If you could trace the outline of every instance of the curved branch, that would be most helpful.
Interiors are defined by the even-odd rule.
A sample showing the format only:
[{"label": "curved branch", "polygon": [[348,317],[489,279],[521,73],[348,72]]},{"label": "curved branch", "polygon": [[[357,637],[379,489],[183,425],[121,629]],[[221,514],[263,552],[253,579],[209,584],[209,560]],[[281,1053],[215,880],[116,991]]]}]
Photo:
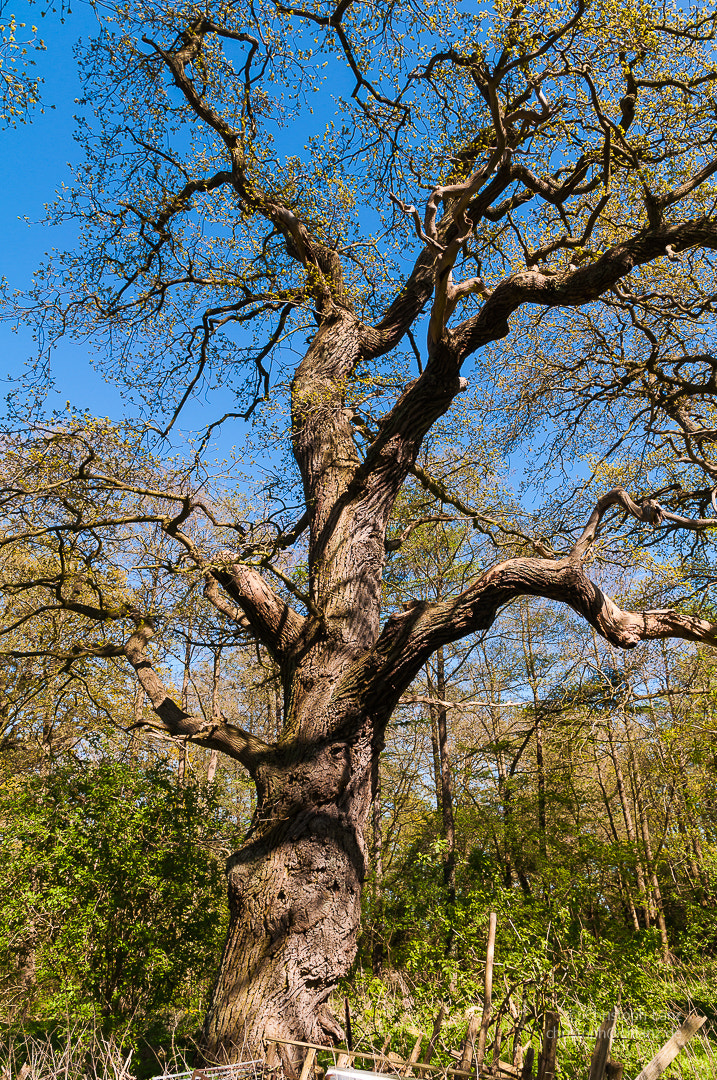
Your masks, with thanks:
[{"label": "curved branch", "polygon": [[[608,508],[618,504],[638,520],[660,525],[669,515],[651,498],[636,504],[621,488],[606,494],[598,503],[571,553],[565,558],[516,557],[492,566],[458,596],[440,603],[414,602],[404,611],[389,618],[373,650],[345,676],[339,692],[342,697],[360,698],[365,706],[388,719],[392,709],[430,656],[441,646],[491,627],[502,607],[521,596],[535,596],[567,604],[611,644],[629,650],[644,641],[673,637],[717,646],[717,624],[668,609],[625,611],[587,576],[582,560],[595,538],[601,520]],[[704,527],[702,522],[690,522],[687,527]]]},{"label": "curved branch", "polygon": [[513,274],[497,286],[478,314],[466,320],[449,333],[450,344],[462,360],[486,344],[507,335],[509,317],[523,304],[534,304],[544,307],[570,307],[583,305],[598,298],[635,268],[667,255],[695,246],[711,249],[717,248],[717,221],[707,216],[697,219],[646,230],[610,248],[592,263],[556,273],[527,270]]},{"label": "curved branch", "polygon": [[155,632],[151,620],[142,620],[124,645],[124,653],[137,674],[138,679],[161,723],[161,729],[171,736],[221,752],[243,764],[253,776],[261,763],[266,760],[272,749],[270,745],[234,725],[218,719],[207,722],[204,717],[194,717],[184,712],[169,695],[164,684],[157,674],[147,656],[147,646]]},{"label": "curved branch", "polygon": [[[415,261],[411,273],[378,322],[366,331],[366,352],[375,357],[385,353],[395,347],[420,314],[434,292],[438,270],[447,248],[467,232],[467,217],[475,226],[495,200],[502,196],[514,179],[513,168],[507,160],[499,161],[499,155],[494,154],[489,161],[490,169],[484,166],[473,173],[465,183],[456,186],[457,198],[453,201],[449,200],[439,224],[435,225],[431,207],[426,224],[430,230],[429,242],[425,244]],[[452,192],[453,188],[435,188],[429,201],[438,199]],[[422,231],[428,236],[425,226]]]},{"label": "curved branch", "polygon": [[[258,184],[246,174],[243,133],[240,126],[233,127],[195,85],[187,70],[187,65],[195,63],[201,54],[205,36],[211,33],[229,37],[238,37],[202,15],[181,34],[177,47],[165,49],[146,35],[142,40],[153,49],[166,66],[187,103],[197,116],[221,138],[231,163],[231,182],[243,202],[269,220],[284,235],[287,253],[310,272],[311,290],[321,311],[333,310],[335,302],[347,308],[351,307],[345,291],[341,259],[335,251],[313,236],[307,224],[277,197],[262,190]],[[210,183],[225,183],[226,172],[220,171]],[[239,40],[254,41],[247,36],[239,35]]]},{"label": "curved branch", "polygon": [[241,609],[222,594],[217,578],[211,573],[207,573],[203,594],[219,612],[232,621],[236,622],[243,628],[248,630],[251,626],[250,621]]},{"label": "curved branch", "polygon": [[616,488],[599,499],[581,535],[571,551],[571,558],[582,558],[596,538],[601,521],[608,509],[616,505],[622,506],[624,510],[637,520],[654,525],[661,524],[664,520],[665,514],[661,506],[652,499],[643,499],[640,504],[634,502],[625,489]]},{"label": "curved branch", "polygon": [[[508,334],[510,316],[524,304],[535,304],[545,308],[580,306],[598,298],[634,269],[668,254],[697,245],[710,249],[717,249],[717,221],[705,216],[695,220],[646,230],[609,249],[591,264],[556,273],[527,270],[510,275],[495,288],[478,314],[444,333],[441,341],[433,343],[427,366],[419,378],[409,385],[382,422],[379,435],[369,448],[357,479],[367,489],[381,487],[384,505],[390,505],[415,460],[423,438],[434,422],[447,411],[456,395],[468,386],[460,376],[461,363],[477,349]],[[433,269],[441,260],[432,256]]]},{"label": "curved branch", "polygon": [[655,499],[645,498],[639,503],[634,502],[625,489],[615,488],[599,500],[580,537],[571,551],[571,558],[582,558],[596,538],[601,520],[608,509],[617,504],[638,521],[657,526],[668,522],[679,528],[698,530],[717,527],[717,518],[689,518],[666,511]]},{"label": "curved branch", "polygon": [[[717,624],[666,609],[635,612],[623,610],[588,577],[579,561],[573,559],[555,560],[515,558],[494,566],[455,599],[437,604],[417,603],[408,610],[389,619],[375,648],[363,664],[348,674],[341,693],[352,697],[357,691],[382,713],[392,707],[431,655],[442,645],[490,628],[502,607],[519,596],[536,596],[561,602],[571,607],[611,644],[629,650],[643,641],[672,637],[717,645]],[[387,685],[391,687],[390,696],[386,693]]]},{"label": "curved branch", "polygon": [[[239,562],[234,554],[225,552],[219,555],[223,565],[208,572],[205,587],[205,596],[223,613],[246,628],[250,628],[259,639],[279,662],[286,658],[299,639],[306,620],[300,615],[275,592],[255,569]],[[236,609],[224,599],[219,592],[219,585],[236,604]]]}]

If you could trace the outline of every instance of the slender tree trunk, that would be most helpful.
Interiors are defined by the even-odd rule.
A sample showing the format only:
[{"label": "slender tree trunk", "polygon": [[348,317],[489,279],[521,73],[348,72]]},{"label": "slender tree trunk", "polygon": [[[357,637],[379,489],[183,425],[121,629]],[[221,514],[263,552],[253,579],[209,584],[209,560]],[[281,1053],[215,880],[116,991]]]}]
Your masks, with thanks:
[{"label": "slender tree trunk", "polygon": [[[221,648],[217,647],[214,652],[213,662],[211,708],[212,722],[215,723],[219,721],[221,716],[219,701],[219,688],[221,664]],[[209,764],[207,771],[207,782],[212,783],[215,777],[218,761],[218,751],[215,749],[211,751]]]},{"label": "slender tree trunk", "polygon": [[637,842],[637,837],[631,812],[623,773],[616,747],[613,730],[609,719],[606,726],[611,758],[615,772],[618,792],[627,834],[635,859],[635,867],[637,883],[646,927],[649,928],[651,924],[647,890]]},{"label": "slender tree trunk", "polygon": [[643,779],[640,772],[634,745],[627,723],[626,730],[630,754],[630,762],[633,778],[636,805],[640,824],[640,828],[645,854],[647,873],[652,887],[653,907],[657,922],[661,941],[663,961],[668,964],[670,957],[670,952],[662,896],[657,875],[653,856],[649,826],[643,794]]},{"label": "slender tree trunk", "polygon": [[[442,817],[442,832],[446,845],[443,861],[443,875],[449,908],[454,905],[456,892],[455,877],[455,828],[453,804],[453,783],[447,727],[447,708],[439,704],[431,706],[437,734],[440,780],[440,799],[439,803]],[[447,686],[444,651],[441,647],[436,653],[436,674],[433,688],[439,701],[446,701]]]},{"label": "slender tree trunk", "polygon": [[684,809],[681,798],[678,795],[678,805],[675,812],[675,820],[682,844],[688,862],[690,884],[695,894],[701,894],[702,892],[700,872],[695,859],[686,823]]},{"label": "slender tree trunk", "polygon": [[532,890],[526,875],[518,846],[512,796],[512,775],[506,774],[504,767],[499,775],[501,807],[503,812],[505,853],[504,870],[504,884],[509,888],[512,884],[513,872],[517,878],[523,894],[527,897],[532,896]]},{"label": "slender tree trunk", "polygon": [[140,725],[143,719],[146,696],[142,687],[139,683],[136,689],[133,707],[133,716],[135,725]]},{"label": "slender tree trunk", "polygon": [[[700,892],[699,899],[701,906],[708,906],[710,888],[708,875],[706,871],[699,834],[695,826],[695,816],[693,810],[691,794],[689,790],[689,780],[682,756],[678,748],[676,753],[672,755],[680,781],[679,786],[680,800],[684,808],[683,826],[686,834],[689,839],[689,848],[691,852],[689,856],[691,871],[696,873],[696,877],[701,882],[702,888]],[[671,716],[674,722],[679,722],[679,715],[675,701],[675,692],[672,688],[669,669],[666,664],[666,675],[667,697]],[[680,820],[680,815],[678,810],[678,828]]]},{"label": "slender tree trunk", "polygon": [[523,608],[521,619],[523,642],[523,649],[529,683],[533,697],[535,727],[537,784],[538,801],[537,805],[539,853],[543,864],[547,857],[546,774],[545,769],[543,714],[544,706],[539,695],[540,689],[534,654],[531,621],[531,613],[527,608]]},{"label": "slender tree trunk", "polygon": [[[185,713],[189,712],[188,701],[189,703],[189,686],[191,665],[192,649],[191,641],[188,635],[186,644],[182,686],[181,695],[181,705],[182,709]],[[181,787],[185,783],[188,763],[188,745],[185,740],[180,747],[178,767],[178,782]]]},{"label": "slender tree trunk", "polygon": [[374,902],[372,953],[372,970],[374,974],[379,974],[383,968],[385,931],[384,923],[383,884],[383,844],[381,814],[381,782],[380,767],[377,766],[372,815],[373,835]]},{"label": "slender tree trunk", "polygon": [[652,887],[661,942],[663,959],[667,964],[670,959],[670,951],[662,895],[653,858],[648,820],[645,808],[640,806],[640,823],[648,870]]},{"label": "slender tree trunk", "polygon": [[442,819],[443,812],[442,799],[441,776],[438,724],[435,709],[431,706],[429,711],[431,726],[431,743],[434,787],[436,802],[436,808]]},{"label": "slender tree trunk", "polygon": [[[612,835],[617,844],[621,842],[610,804],[610,800],[604,783],[599,755],[595,752],[595,760],[597,775]],[[622,874],[618,871],[619,888],[625,905],[625,912],[629,917],[635,932],[640,930],[638,917],[630,891],[626,886]]]},{"label": "slender tree trunk", "polygon": [[41,757],[39,767],[40,776],[44,779],[49,775],[52,762],[54,721],[52,716],[48,711],[43,718],[43,727],[41,739]]},{"label": "slender tree trunk", "polygon": [[503,880],[506,888],[511,888],[513,881],[512,838],[512,814],[510,782],[506,774],[505,765],[502,755],[499,750],[496,756],[496,761],[498,776],[498,791],[503,820],[503,842],[501,854],[503,858]]},{"label": "slender tree trunk", "polygon": [[540,704],[537,700],[535,704],[536,712],[535,722],[537,775],[538,783],[538,816],[539,850],[541,860],[545,862],[547,855],[547,830],[546,797],[545,765],[544,760],[543,728]]},{"label": "slender tree trunk", "polygon": [[701,899],[704,907],[709,903],[710,885],[709,876],[705,868],[705,861],[699,834],[695,824],[695,817],[693,801],[689,788],[689,781],[685,767],[682,761],[678,760],[677,764],[680,777],[680,788],[681,800],[684,807],[684,817],[686,829],[689,837],[691,851],[694,858],[692,865],[696,866],[697,872],[702,886],[703,892]]}]

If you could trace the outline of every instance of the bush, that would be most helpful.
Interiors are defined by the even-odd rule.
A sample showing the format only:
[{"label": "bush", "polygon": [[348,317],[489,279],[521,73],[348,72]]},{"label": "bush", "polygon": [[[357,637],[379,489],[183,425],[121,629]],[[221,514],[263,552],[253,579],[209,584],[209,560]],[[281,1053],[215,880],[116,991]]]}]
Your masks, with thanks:
[{"label": "bush", "polygon": [[201,1018],[210,979],[216,968],[226,928],[226,910],[223,865],[227,835],[232,829],[212,787],[191,782],[180,787],[167,762],[147,766],[111,761],[55,768],[48,777],[32,777],[0,797],[0,966],[2,985],[0,1003],[8,1023],[22,1022],[31,1029],[45,1028],[72,1016],[75,1022],[99,1023],[104,1031],[143,1032],[165,1017],[167,1027],[176,1026],[178,1016],[193,1025]]}]

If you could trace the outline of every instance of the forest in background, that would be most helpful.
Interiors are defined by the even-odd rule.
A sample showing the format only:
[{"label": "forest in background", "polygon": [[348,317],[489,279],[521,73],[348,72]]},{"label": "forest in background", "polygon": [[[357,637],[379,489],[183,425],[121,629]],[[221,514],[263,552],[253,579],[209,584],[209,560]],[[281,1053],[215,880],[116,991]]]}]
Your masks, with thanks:
[{"label": "forest in background", "polygon": [[[92,35],[76,48],[82,75],[76,169],[44,220],[71,232],[67,251],[53,250],[26,291],[2,282],[5,320],[35,335],[36,352],[8,398],[2,429],[0,567],[3,613],[0,683],[0,1011],[5,1033],[2,1068],[42,1076],[148,1077],[191,1061],[227,1060],[265,1047],[269,1033],[337,1042],[347,1001],[356,1041],[404,1056],[444,1018],[435,1060],[447,1065],[480,1007],[490,914],[497,919],[494,1010],[486,1057],[517,1062],[552,1009],[561,1017],[560,1077],[583,1078],[598,1022],[619,1003],[616,1052],[631,1078],[689,1011],[715,1019],[715,848],[714,529],[717,519],[717,362],[714,345],[716,12],[674,4],[490,4],[311,2],[299,10],[274,0],[172,6],[149,1],[92,8]],[[120,391],[124,421],[49,406],[55,350],[90,344],[100,373]],[[0,89],[0,123],[30,119],[40,91],[21,50],[40,46],[11,19],[1,25],[0,58],[19,67]],[[673,1066],[684,1078],[715,1076],[715,1051],[702,1034]],[[213,461],[219,432],[231,460]]]},{"label": "forest in background", "polygon": [[[448,1063],[481,999],[489,911],[497,912],[496,972],[499,1038],[491,1028],[487,1055],[510,1061],[520,1045],[539,1044],[544,1010],[557,1006],[561,1017],[560,1075],[585,1076],[595,1029],[617,1001],[622,1009],[614,1053],[634,1075],[691,1008],[717,1019],[715,894],[717,865],[717,779],[714,660],[709,649],[660,641],[628,653],[613,649],[555,604],[527,600],[512,606],[488,634],[437,653],[405,696],[390,726],[372,818],[370,870],[365,891],[359,951],[351,977],[340,986],[349,999],[356,1043],[408,1056],[419,1031],[428,1037],[441,1004],[446,1014],[435,1059]],[[227,922],[224,863],[247,829],[254,809],[253,787],[235,764],[203,749],[138,732],[148,704],[123,670],[112,660],[67,674],[27,662],[3,670],[0,822],[1,960],[0,1005],[9,1054],[20,1055],[24,1038],[68,1048],[81,1060],[99,1038],[133,1056],[132,1075],[153,1076],[170,1060],[190,1060],[222,948]],[[190,593],[182,597],[191,630],[164,642],[166,671],[185,710],[211,717],[219,701],[232,702],[245,727],[264,738],[276,733],[280,694],[275,663],[261,647],[228,643],[217,620],[201,621]],[[410,596],[440,597],[461,588],[475,558],[473,527],[449,522],[414,534],[388,564],[384,589],[388,609]],[[706,1039],[675,1065],[675,1076],[712,1076]],[[58,641],[63,635],[61,614],[46,631]]]}]

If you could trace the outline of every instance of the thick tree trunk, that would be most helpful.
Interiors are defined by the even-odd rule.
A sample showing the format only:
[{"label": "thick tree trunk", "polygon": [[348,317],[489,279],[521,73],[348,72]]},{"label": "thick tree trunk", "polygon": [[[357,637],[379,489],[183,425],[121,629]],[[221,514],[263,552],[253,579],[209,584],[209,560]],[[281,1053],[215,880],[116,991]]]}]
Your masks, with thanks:
[{"label": "thick tree trunk", "polygon": [[355,955],[359,931],[361,893],[368,861],[364,835],[372,803],[370,739],[360,737],[349,745],[339,742],[287,747],[282,764],[272,761],[258,771],[257,784],[260,795],[247,843],[228,861],[230,927],[219,974],[204,1027],[203,1048],[206,1060],[236,1060],[263,1055],[265,1040],[279,1037],[331,1044],[342,1037],[341,1027],[328,1008],[327,999],[339,980],[348,973]]}]

